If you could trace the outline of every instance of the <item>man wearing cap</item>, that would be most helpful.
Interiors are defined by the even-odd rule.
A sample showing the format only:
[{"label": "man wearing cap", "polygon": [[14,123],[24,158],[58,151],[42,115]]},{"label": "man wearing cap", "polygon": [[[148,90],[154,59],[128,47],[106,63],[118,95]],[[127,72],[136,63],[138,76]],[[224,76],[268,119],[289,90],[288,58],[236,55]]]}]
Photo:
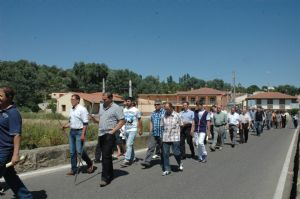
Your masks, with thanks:
[{"label": "man wearing cap", "polygon": [[157,154],[160,154],[162,163],[163,163],[162,155],[161,150],[162,146],[162,142],[161,138],[163,131],[163,124],[162,120],[165,114],[165,110],[162,108],[160,100],[155,100],[154,107],[155,105],[155,110],[152,112],[150,122],[150,132],[148,144],[148,148],[144,162],[141,163],[142,166],[146,167],[146,168],[151,166],[150,161],[151,163],[153,152],[154,154],[155,148]]}]

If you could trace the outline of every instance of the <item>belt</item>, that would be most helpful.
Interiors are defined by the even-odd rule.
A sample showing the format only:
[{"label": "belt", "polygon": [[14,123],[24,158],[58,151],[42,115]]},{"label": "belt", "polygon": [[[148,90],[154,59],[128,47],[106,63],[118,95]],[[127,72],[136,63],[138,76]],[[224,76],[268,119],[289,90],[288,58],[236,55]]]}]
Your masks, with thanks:
[{"label": "belt", "polygon": [[232,126],[238,126],[234,124],[229,124],[230,128]]},{"label": "belt", "polygon": [[78,129],[71,128],[71,130],[76,130],[74,131],[81,130],[82,130],[82,128]]},{"label": "belt", "polygon": [[217,127],[226,126],[224,124],[220,125],[213,125]]}]

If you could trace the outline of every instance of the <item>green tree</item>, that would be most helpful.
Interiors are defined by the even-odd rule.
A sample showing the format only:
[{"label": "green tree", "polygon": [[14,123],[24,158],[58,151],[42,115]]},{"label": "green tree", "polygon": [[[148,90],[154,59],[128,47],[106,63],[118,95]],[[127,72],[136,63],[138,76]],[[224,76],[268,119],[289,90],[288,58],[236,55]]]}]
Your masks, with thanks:
[{"label": "green tree", "polygon": [[260,91],[260,88],[256,85],[252,85],[248,87],[247,88],[247,93],[251,94],[255,92],[256,91]]}]

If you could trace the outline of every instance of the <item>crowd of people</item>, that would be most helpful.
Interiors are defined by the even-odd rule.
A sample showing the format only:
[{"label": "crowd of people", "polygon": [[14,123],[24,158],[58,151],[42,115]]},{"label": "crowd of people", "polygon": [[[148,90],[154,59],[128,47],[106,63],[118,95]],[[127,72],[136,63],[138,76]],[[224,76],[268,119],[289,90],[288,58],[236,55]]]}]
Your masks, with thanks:
[{"label": "crowd of people", "polygon": [[[154,110],[151,114],[150,119],[149,139],[147,152],[145,157],[141,164],[144,168],[150,168],[152,165],[152,160],[160,157],[160,163],[162,170],[162,175],[166,176],[171,173],[170,158],[170,149],[172,148],[173,155],[178,165],[178,171],[183,171],[183,163],[186,158],[192,158],[201,163],[205,163],[208,161],[207,144],[211,152],[221,151],[224,146],[228,134],[230,138],[230,144],[232,148],[239,144],[248,143],[249,131],[253,131],[259,137],[263,132],[265,126],[267,130],[274,128],[285,128],[287,121],[287,114],[281,111],[264,110],[260,107],[248,110],[245,106],[241,109],[235,106],[231,108],[229,113],[220,105],[214,105],[208,109],[200,100],[195,102],[195,110],[190,109],[188,101],[182,103],[182,111],[176,112],[172,103],[155,100],[154,106]],[[98,115],[90,114],[84,106],[80,105],[80,96],[76,94],[71,96],[71,100],[72,108],[69,115],[69,122],[62,126],[63,131],[70,127],[69,141],[71,169],[66,175],[75,175],[79,173],[78,156],[87,163],[87,173],[93,173],[96,169],[94,163],[102,163],[102,169],[100,187],[108,185],[114,179],[113,160],[113,152],[116,145],[117,149],[117,159],[124,154],[124,159],[120,166],[127,167],[136,161],[134,146],[136,135],[143,135],[143,127],[141,119],[141,113],[130,96],[127,98],[124,104],[124,108],[114,103],[112,93],[104,92],[102,98]],[[15,172],[14,167],[10,167],[6,168],[5,164],[10,161],[15,165],[19,159],[19,153],[21,138],[22,121],[21,116],[13,102],[14,92],[11,87],[5,87],[0,89],[0,131],[1,135],[0,144],[0,177],[4,177],[6,182],[18,198],[32,198],[32,196]],[[94,161],[92,161],[86,152],[84,146],[89,121],[99,124],[98,139]],[[298,123],[298,119],[297,115],[292,115],[294,128],[297,128]],[[186,143],[189,145],[190,155],[186,152]]]}]

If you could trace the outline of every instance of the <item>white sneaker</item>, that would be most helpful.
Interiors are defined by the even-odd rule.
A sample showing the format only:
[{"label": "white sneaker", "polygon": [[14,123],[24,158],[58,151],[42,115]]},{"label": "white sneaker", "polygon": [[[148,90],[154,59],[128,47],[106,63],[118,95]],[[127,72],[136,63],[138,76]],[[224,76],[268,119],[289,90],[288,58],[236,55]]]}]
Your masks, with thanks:
[{"label": "white sneaker", "polygon": [[155,159],[159,157],[159,156],[155,154],[155,155],[152,156],[152,159]]},{"label": "white sneaker", "polygon": [[172,172],[168,171],[164,171],[162,174],[162,176],[165,176],[170,174]]},{"label": "white sneaker", "polygon": [[181,161],[179,168],[180,171],[183,171],[183,163]]}]

